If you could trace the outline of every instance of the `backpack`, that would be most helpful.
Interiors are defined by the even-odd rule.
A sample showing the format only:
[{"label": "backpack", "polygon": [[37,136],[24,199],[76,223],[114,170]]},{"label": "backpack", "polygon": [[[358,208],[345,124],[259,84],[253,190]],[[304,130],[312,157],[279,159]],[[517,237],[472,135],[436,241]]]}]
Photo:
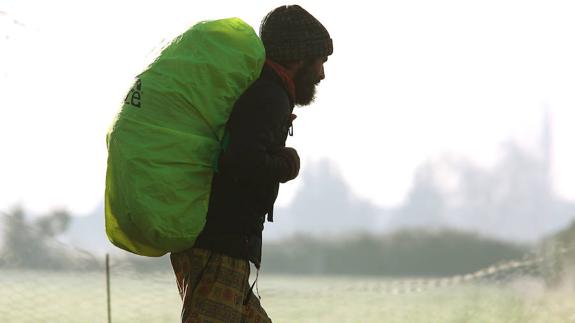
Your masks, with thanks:
[{"label": "backpack", "polygon": [[107,134],[108,155],[106,176],[105,203],[106,232],[109,239],[115,246],[139,255],[150,256],[161,256],[169,252],[178,252],[191,247],[204,226],[210,197],[212,176],[216,170],[219,156],[224,146],[225,127],[235,101],[259,76],[265,60],[265,52],[262,42],[250,26],[237,17],[198,23],[172,41],[146,70],[138,76]]}]

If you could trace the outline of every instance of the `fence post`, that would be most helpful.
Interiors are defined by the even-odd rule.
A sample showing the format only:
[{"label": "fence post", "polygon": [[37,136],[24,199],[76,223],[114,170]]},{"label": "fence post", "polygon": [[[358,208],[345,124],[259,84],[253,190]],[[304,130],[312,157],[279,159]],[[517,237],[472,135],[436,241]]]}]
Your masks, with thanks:
[{"label": "fence post", "polygon": [[110,282],[110,278],[109,255],[107,252],[106,255],[105,261],[106,267],[106,277],[107,297],[107,313],[108,323],[111,323],[111,303]]}]

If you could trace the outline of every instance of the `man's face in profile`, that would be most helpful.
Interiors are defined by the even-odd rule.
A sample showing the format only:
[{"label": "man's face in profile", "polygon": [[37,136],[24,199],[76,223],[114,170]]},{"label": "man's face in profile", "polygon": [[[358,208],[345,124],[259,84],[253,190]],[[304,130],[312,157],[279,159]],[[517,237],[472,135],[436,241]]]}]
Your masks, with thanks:
[{"label": "man's face in profile", "polygon": [[308,105],[315,100],[316,86],[325,78],[323,66],[324,62],[328,59],[324,58],[318,58],[313,60],[306,60],[296,73],[294,77],[294,82],[296,91],[295,104],[303,106]]}]

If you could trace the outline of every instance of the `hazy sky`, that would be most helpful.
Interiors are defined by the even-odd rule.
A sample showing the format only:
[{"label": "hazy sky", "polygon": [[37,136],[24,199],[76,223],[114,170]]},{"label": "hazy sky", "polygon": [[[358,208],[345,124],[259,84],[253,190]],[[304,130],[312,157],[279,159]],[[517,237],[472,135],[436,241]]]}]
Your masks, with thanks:
[{"label": "hazy sky", "polygon": [[[326,65],[326,79],[319,87],[318,99],[312,106],[296,110],[295,135],[287,144],[297,148],[302,158],[302,166],[324,158],[332,159],[357,194],[385,207],[400,203],[409,187],[416,165],[445,153],[465,156],[486,167],[496,161],[503,141],[515,140],[530,148],[537,146],[545,106],[550,110],[553,127],[553,168],[555,190],[564,197],[575,201],[575,155],[572,142],[575,133],[575,1],[364,1],[350,2],[304,1],[298,2],[323,22],[334,39],[334,53]],[[103,198],[106,157],[105,134],[135,76],[146,66],[162,43],[200,20],[238,16],[258,29],[260,19],[271,9],[286,2],[273,1],[52,1],[0,0],[0,212],[18,203],[38,214],[56,207],[65,207],[78,214],[90,212]],[[280,204],[287,203],[299,185],[297,180],[281,189]]]}]

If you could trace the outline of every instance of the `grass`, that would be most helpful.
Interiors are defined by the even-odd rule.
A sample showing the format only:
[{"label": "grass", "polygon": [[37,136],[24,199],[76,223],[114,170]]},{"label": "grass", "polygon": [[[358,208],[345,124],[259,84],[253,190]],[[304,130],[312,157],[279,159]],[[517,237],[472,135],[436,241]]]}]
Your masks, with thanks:
[{"label": "grass", "polygon": [[[566,289],[551,291],[547,290],[537,281],[525,279],[507,283],[494,281],[482,283],[420,288],[403,282],[372,278],[344,277],[310,277],[261,275],[258,285],[262,304],[274,322],[344,322],[473,323],[512,323],[560,323],[575,322],[575,293]],[[4,323],[45,322],[69,323],[98,322],[107,322],[105,273],[75,273],[16,271],[0,271],[0,321]],[[152,275],[140,275],[133,272],[125,272],[112,276],[112,323],[178,322],[180,309],[179,297],[171,273]]]}]

